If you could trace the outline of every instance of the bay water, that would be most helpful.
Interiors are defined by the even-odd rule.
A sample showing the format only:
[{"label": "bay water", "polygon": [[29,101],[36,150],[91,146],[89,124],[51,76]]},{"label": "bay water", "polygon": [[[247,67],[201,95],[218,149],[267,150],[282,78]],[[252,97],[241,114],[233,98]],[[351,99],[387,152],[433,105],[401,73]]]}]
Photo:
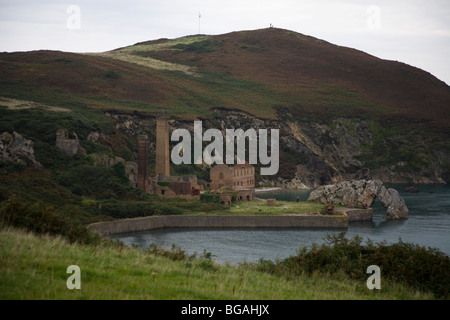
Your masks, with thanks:
[{"label": "bay water", "polygon": [[[385,211],[381,204],[376,200],[373,206],[373,221],[350,223],[348,229],[308,229],[298,228],[294,229],[276,228],[216,228],[212,229],[198,228],[170,228],[119,234],[111,236],[129,246],[134,245],[143,248],[153,244],[166,249],[170,249],[174,245],[186,251],[188,254],[210,252],[214,260],[219,263],[229,263],[234,264],[245,261],[250,262],[257,261],[262,258],[272,260],[282,259],[295,254],[300,247],[310,247],[313,243],[322,244],[328,234],[337,234],[345,231],[347,239],[358,235],[363,238],[363,244],[368,238],[376,243],[384,241],[388,243],[395,243],[401,241],[438,249],[450,256],[450,185],[436,185],[418,186],[419,193],[409,193],[404,191],[405,185],[390,186],[396,189],[404,199],[409,210],[408,218],[401,220],[385,220]],[[258,198],[274,198],[285,201],[305,201],[311,192],[307,190],[282,190],[273,192],[257,193]]]}]

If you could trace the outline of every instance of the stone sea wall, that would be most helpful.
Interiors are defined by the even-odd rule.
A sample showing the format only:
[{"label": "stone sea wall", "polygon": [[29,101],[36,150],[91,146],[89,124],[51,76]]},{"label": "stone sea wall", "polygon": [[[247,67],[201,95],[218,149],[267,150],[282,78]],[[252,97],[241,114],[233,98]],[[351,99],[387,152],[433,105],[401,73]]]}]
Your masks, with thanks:
[{"label": "stone sea wall", "polygon": [[[261,216],[228,216],[206,215],[193,215],[153,216],[96,223],[89,225],[89,228],[103,235],[110,235],[119,233],[149,230],[161,228],[175,228],[179,227],[194,228],[260,228],[264,227],[269,228],[348,228],[349,217],[344,213],[331,215],[295,215]],[[356,215],[351,216],[356,218]]]}]

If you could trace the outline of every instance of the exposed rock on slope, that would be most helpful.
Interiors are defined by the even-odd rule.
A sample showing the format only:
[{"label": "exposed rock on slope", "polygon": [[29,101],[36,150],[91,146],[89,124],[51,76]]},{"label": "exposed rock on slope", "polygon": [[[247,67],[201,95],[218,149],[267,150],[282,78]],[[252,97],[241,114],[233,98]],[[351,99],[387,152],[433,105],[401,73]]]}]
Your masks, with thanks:
[{"label": "exposed rock on slope", "polygon": [[[410,155],[412,149],[418,147],[406,136],[398,133],[392,138],[381,136],[378,131],[382,129],[369,121],[340,118],[333,120],[330,124],[304,123],[293,121],[261,119],[245,112],[219,109],[214,109],[218,117],[210,119],[203,119],[203,129],[218,128],[225,136],[225,129],[240,128],[244,130],[250,129],[271,128],[280,130],[280,168],[277,176],[263,176],[258,178],[257,185],[297,189],[316,188],[322,185],[353,179],[380,180],[384,183],[444,183],[441,177],[446,156],[446,150],[433,150],[425,157],[428,164],[422,171],[411,172],[406,161],[389,160],[392,164],[381,162],[394,158],[395,154],[406,154],[399,159]],[[155,150],[155,125],[154,116],[135,113],[129,114],[110,111],[105,114],[113,121],[116,128],[128,136],[133,137],[143,133],[148,134],[151,142],[149,146],[151,154]],[[171,119],[170,123],[171,131],[178,128],[184,128],[191,132],[193,131],[193,121],[185,121],[177,119]],[[378,148],[376,154],[370,150],[375,144]],[[288,113],[283,115],[283,119],[292,119]],[[386,149],[389,154],[382,154]],[[428,144],[424,140],[423,145]]]},{"label": "exposed rock on slope", "polygon": [[399,219],[406,218],[408,213],[408,209],[403,199],[395,189],[389,188],[390,189],[385,188],[382,182],[378,180],[351,180],[349,181],[345,181],[332,185],[328,185],[322,186],[312,191],[307,201],[319,201],[324,204],[338,204],[353,208],[367,208],[373,205],[372,204],[377,196],[381,203],[386,210],[386,219]]},{"label": "exposed rock on slope", "polygon": [[24,138],[19,134],[14,131],[12,135],[7,132],[3,132],[0,136],[0,161],[7,161],[17,163],[23,163],[30,164],[35,167],[39,167],[42,165],[35,159],[34,152],[34,145],[33,141]]}]

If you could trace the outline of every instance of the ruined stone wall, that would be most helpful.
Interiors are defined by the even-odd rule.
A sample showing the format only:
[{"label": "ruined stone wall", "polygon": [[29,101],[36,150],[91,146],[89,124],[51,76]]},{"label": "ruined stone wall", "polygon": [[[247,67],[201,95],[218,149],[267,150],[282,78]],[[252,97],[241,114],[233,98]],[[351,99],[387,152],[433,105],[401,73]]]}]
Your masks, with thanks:
[{"label": "ruined stone wall", "polygon": [[145,192],[149,192],[150,188],[149,187],[148,162],[148,135],[139,135],[138,140],[138,179],[137,184],[138,188],[140,188]]},{"label": "ruined stone wall", "polygon": [[233,169],[228,166],[224,164],[220,164],[211,168],[210,173],[210,178],[211,182],[210,185],[211,189],[216,190],[220,188],[222,186],[227,186],[231,188],[233,187]]},{"label": "ruined stone wall", "polygon": [[59,129],[57,132],[56,139],[56,146],[68,155],[71,156],[76,155],[74,154],[80,153],[86,155],[87,153],[85,149],[80,146],[79,140],[76,134],[74,132],[70,137],[67,130],[63,129]]},{"label": "ruined stone wall", "polygon": [[253,189],[242,189],[237,191],[237,200],[240,201],[252,201],[253,199]]}]

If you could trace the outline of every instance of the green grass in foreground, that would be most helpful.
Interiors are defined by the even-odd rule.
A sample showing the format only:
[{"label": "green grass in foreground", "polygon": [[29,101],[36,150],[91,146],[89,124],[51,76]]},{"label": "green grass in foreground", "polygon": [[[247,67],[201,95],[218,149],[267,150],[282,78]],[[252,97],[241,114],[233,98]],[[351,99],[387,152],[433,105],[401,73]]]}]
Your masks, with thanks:
[{"label": "green grass in foreground", "polygon": [[[353,280],[342,274],[332,276],[319,274],[283,277],[261,272],[244,265],[218,265],[205,258],[175,260],[152,253],[107,242],[93,246],[69,243],[59,237],[39,236],[12,228],[5,227],[0,230],[0,299],[172,299],[267,299],[271,300],[292,299],[432,299],[431,295],[420,293],[391,282],[382,280],[382,290],[368,290],[365,282]],[[66,285],[67,278],[71,275],[65,272],[70,265],[78,265],[81,270],[81,290],[69,290]]]}]

